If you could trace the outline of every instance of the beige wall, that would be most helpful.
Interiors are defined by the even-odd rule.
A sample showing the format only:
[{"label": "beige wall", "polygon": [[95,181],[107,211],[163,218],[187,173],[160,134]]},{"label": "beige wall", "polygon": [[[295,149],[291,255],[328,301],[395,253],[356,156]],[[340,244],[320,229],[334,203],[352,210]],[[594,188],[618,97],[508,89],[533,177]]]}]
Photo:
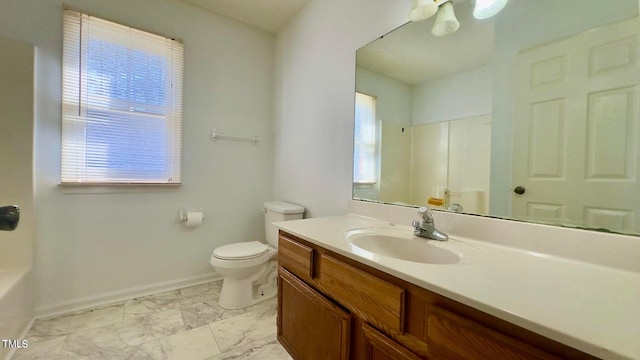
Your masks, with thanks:
[{"label": "beige wall", "polygon": [[410,203],[410,195],[411,141],[411,127],[407,125],[387,122],[381,122],[381,129],[380,177],[379,192],[378,200],[386,202],[397,202]]},{"label": "beige wall", "polygon": [[[34,46],[25,43],[0,37],[0,206],[16,205],[20,207],[20,223],[15,231],[0,231],[0,339],[17,339],[33,317],[33,274],[35,231],[33,191],[33,135],[34,123],[33,119],[34,89]],[[0,346],[0,358],[4,358],[11,349]]]},{"label": "beige wall", "polygon": [[[491,139],[491,115],[479,116],[449,121],[414,126],[411,130],[411,193],[410,200],[412,204],[426,206],[428,197],[436,197],[437,189],[445,189],[450,193],[445,198],[447,203],[440,208],[446,208],[453,203],[461,204],[466,212],[481,214],[487,214],[489,203],[489,182]],[[428,205],[437,209],[438,206]]]},{"label": "beige wall", "polygon": [[0,206],[11,205],[19,205],[21,212],[19,227],[13,232],[0,232],[0,269],[24,267],[33,267],[34,229],[33,188],[33,136],[34,62],[34,49],[32,45],[0,37]]},{"label": "beige wall", "polygon": [[448,172],[448,189],[451,193],[448,199],[448,203],[460,203],[466,212],[477,214],[488,214],[489,205],[491,133],[491,115],[483,115],[452,121],[450,123],[449,153]]},{"label": "beige wall", "polygon": [[449,126],[449,122],[439,122],[412,127],[412,149],[411,156],[412,160],[411,171],[411,203],[417,205],[426,206],[428,197],[435,196],[436,189],[441,188],[446,188],[448,176],[447,173]]}]

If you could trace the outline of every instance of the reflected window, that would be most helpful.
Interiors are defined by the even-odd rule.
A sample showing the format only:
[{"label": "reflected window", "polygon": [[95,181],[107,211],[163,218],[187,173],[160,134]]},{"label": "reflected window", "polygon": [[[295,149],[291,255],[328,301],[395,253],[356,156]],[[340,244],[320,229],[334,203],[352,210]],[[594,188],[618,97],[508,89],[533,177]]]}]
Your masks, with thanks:
[{"label": "reflected window", "polygon": [[377,184],[379,163],[378,149],[379,145],[377,124],[375,118],[375,97],[356,92],[355,103],[354,156],[354,183],[359,184]]}]

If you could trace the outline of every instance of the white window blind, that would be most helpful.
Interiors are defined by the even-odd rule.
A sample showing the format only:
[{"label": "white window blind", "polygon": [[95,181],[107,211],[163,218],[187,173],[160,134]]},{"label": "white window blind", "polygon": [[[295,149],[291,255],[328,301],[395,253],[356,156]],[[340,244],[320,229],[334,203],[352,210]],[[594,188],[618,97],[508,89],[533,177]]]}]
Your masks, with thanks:
[{"label": "white window blind", "polygon": [[62,144],[61,183],[86,184],[176,184],[181,182],[183,48],[180,42],[69,10],[64,11]]},{"label": "white window blind", "polygon": [[364,184],[368,183],[372,184],[377,182],[378,174],[378,159],[377,155],[378,141],[378,133],[375,118],[375,98],[371,96],[356,92],[355,105],[354,151],[354,183]]}]

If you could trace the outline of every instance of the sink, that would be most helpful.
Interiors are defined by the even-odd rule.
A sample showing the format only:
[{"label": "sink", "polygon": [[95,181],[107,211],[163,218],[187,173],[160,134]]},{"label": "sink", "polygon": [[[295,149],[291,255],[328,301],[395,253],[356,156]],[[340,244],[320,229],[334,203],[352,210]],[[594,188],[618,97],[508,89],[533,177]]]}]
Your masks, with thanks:
[{"label": "sink", "polygon": [[447,245],[447,243],[414,236],[412,230],[388,228],[365,228],[361,229],[356,229],[345,232],[343,236],[350,244],[354,253],[373,260],[376,255],[389,257],[413,262],[433,264],[452,264],[460,262],[460,255],[443,247]]}]

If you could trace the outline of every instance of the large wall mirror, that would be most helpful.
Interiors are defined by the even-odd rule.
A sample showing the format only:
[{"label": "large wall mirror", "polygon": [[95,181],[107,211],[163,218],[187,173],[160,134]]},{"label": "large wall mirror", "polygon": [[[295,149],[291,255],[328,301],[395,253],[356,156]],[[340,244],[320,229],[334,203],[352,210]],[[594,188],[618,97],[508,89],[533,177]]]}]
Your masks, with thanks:
[{"label": "large wall mirror", "polygon": [[356,114],[353,199],[413,206],[428,206],[437,209],[557,225],[640,235],[640,19],[638,15],[638,0],[511,0],[501,12],[489,19],[477,20],[472,16],[474,1],[453,0],[452,4],[460,24],[459,31],[437,38],[431,32],[435,17],[421,22],[408,23],[359,49],[356,55]]}]

